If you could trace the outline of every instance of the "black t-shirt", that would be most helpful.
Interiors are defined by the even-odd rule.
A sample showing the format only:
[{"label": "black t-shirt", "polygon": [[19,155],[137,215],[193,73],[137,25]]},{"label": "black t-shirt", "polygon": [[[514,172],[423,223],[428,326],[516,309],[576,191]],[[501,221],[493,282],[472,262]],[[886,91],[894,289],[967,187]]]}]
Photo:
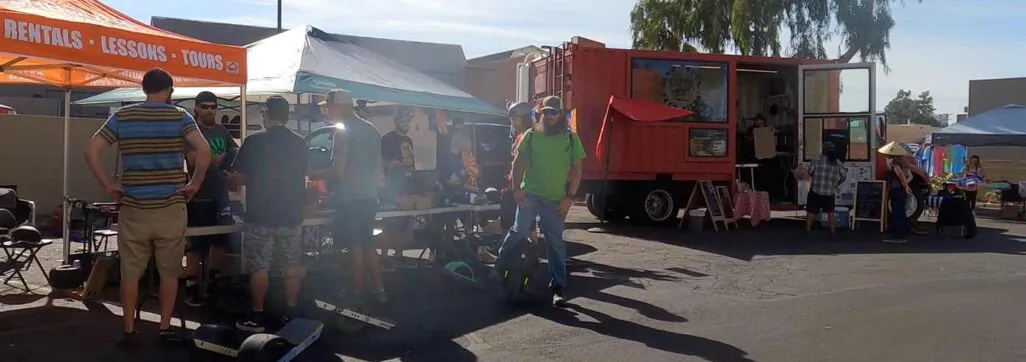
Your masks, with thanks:
[{"label": "black t-shirt", "polygon": [[271,227],[288,227],[299,226],[302,222],[306,188],[305,179],[308,169],[309,156],[306,141],[298,134],[282,126],[276,126],[248,137],[239,151],[233,167],[245,176],[247,188],[245,222]]},{"label": "black t-shirt", "polygon": [[384,135],[381,140],[381,155],[386,162],[386,166],[394,161],[399,161],[402,165],[412,171],[415,166],[415,159],[412,139],[409,136],[401,134],[395,131],[391,131]]},{"label": "black t-shirt", "polygon": [[[212,157],[224,156],[224,160],[219,164],[211,163],[204,178],[203,182],[195,197],[196,200],[206,200],[213,199],[222,194],[228,192],[227,181],[222,171],[226,165],[230,165],[238,147],[228,131],[221,124],[214,124],[208,127],[200,125],[199,129],[204,137],[207,141],[210,147]],[[192,147],[186,143],[186,152],[192,151]],[[193,172],[193,167],[190,165],[189,170],[190,176]]]}]

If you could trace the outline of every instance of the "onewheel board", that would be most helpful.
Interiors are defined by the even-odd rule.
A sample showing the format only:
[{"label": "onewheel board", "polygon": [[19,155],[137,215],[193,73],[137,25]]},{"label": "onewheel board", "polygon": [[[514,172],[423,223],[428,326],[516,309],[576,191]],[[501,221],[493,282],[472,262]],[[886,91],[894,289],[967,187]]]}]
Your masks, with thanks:
[{"label": "onewheel board", "polygon": [[342,320],[337,323],[342,331],[359,331],[348,324],[354,322],[373,325],[385,329],[390,329],[396,326],[394,323],[378,318],[366,314],[364,303],[360,303],[352,305],[320,299],[314,301],[318,309],[335,314],[337,316],[345,318],[349,320]]}]

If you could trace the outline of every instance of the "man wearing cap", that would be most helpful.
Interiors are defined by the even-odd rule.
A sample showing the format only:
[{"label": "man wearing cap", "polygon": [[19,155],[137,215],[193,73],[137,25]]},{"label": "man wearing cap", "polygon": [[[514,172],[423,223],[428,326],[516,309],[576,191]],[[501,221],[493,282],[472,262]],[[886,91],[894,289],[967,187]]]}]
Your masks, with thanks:
[{"label": "man wearing cap", "polygon": [[277,260],[285,267],[285,300],[288,307],[286,318],[294,316],[300,290],[302,274],[301,257],[301,229],[306,189],[306,176],[308,172],[308,148],[305,139],[285,126],[289,119],[290,104],[279,95],[267,98],[264,114],[264,123],[266,130],[248,137],[239,151],[233,166],[236,171],[232,176],[234,183],[247,185],[245,218],[243,240],[244,265],[250,274],[251,304],[252,312],[249,318],[237,322],[237,329],[260,334],[265,328],[263,315],[268,283],[268,273],[272,259]]},{"label": "man wearing cap", "polygon": [[532,224],[537,216],[546,241],[550,280],[549,287],[553,294],[553,305],[565,306],[566,268],[566,245],[562,237],[565,218],[573,202],[570,198],[577,194],[581,181],[583,160],[586,156],[580,138],[568,128],[561,100],[554,96],[548,96],[540,104],[540,120],[533,129],[526,132],[517,146],[512,175],[513,196],[518,205],[515,223],[507,234],[500,249],[496,269],[501,273],[517,244],[528,237]]},{"label": "man wearing cap", "polygon": [[[236,153],[238,146],[227,130],[223,125],[216,123],[216,114],[218,110],[218,99],[212,92],[205,91],[198,94],[195,100],[194,115],[201,133],[207,141],[211,152],[210,166],[196,196],[188,205],[190,226],[230,225],[235,222],[232,218],[229,197],[229,190],[224,171],[231,162],[230,157]],[[199,290],[197,278],[201,253],[209,251],[206,263],[208,268],[207,281],[211,282],[215,280],[225,257],[225,247],[231,235],[207,235],[188,238],[185,275],[186,295],[185,303],[190,306],[201,306],[204,302],[204,295]],[[194,172],[197,153],[187,146],[186,159],[190,167],[190,172]]]},{"label": "man wearing cap", "polygon": [[812,160],[810,164],[811,187],[807,197],[806,210],[806,234],[811,233],[811,229],[816,217],[819,213],[826,213],[828,217],[829,232],[832,237],[835,233],[835,198],[839,190],[840,185],[846,180],[843,164],[836,153],[835,145],[831,142],[824,142],[821,156]]},{"label": "man wearing cap", "polygon": [[329,120],[337,124],[332,147],[332,183],[334,213],[332,237],[335,246],[348,247],[351,260],[354,293],[361,294],[366,292],[363,287],[365,272],[369,272],[375,287],[373,297],[382,304],[386,299],[377,250],[373,245],[373,224],[378,210],[377,189],[382,182],[383,163],[380,154],[382,146],[381,136],[374,125],[356,115],[351,96],[346,90],[332,90],[320,104],[324,107]]},{"label": "man wearing cap", "polygon": [[[397,199],[410,195],[413,184],[412,180],[415,169],[415,158],[413,142],[409,135],[412,119],[412,113],[399,109],[394,119],[394,129],[381,137],[381,147],[380,152],[385,164],[384,174],[387,182],[383,196],[382,202],[394,206],[398,206]],[[410,217],[397,217],[384,220],[384,226],[382,255],[386,268],[401,267],[403,262],[401,246],[405,241],[406,236],[410,234],[411,222]],[[461,130],[462,124],[454,123],[451,137],[455,138],[466,134]],[[393,247],[395,251],[394,258],[388,258],[388,252]]]},{"label": "man wearing cap", "polygon": [[[508,115],[510,120],[512,141],[511,154],[511,160],[516,158],[517,145],[521,142],[523,136],[533,125],[533,120],[531,116],[532,108],[527,102],[518,102],[508,106]],[[514,188],[512,182],[513,176],[512,167],[507,177],[507,186],[504,191],[501,208],[502,208],[501,218],[502,228],[508,230],[512,227],[515,218],[517,206],[516,202],[513,197],[513,190]]]}]

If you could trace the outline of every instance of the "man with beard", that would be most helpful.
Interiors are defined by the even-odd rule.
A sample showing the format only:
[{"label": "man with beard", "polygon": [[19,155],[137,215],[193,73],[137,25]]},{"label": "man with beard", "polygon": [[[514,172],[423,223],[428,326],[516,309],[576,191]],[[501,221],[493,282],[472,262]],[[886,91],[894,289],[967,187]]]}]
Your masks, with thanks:
[{"label": "man with beard", "polygon": [[[398,199],[411,194],[412,174],[415,169],[415,158],[412,138],[408,135],[410,131],[412,118],[409,113],[398,110],[394,122],[394,129],[381,137],[381,156],[385,164],[384,174],[386,178],[385,196],[383,201],[395,206]],[[384,220],[384,227],[382,253],[388,268],[401,267],[403,263],[401,245],[404,237],[409,234],[410,222],[409,217],[398,217]],[[394,259],[388,259],[388,250],[394,250],[395,254]]]},{"label": "man with beard", "polygon": [[[215,122],[218,108],[218,100],[215,94],[205,91],[198,94],[195,100],[194,114],[200,131],[207,141],[211,152],[210,164],[196,197],[189,204],[189,225],[195,226],[230,225],[234,223],[231,213],[229,190],[224,172],[225,166],[231,163],[230,156],[235,154],[238,146],[225,127]],[[203,252],[209,252],[206,262],[208,269],[207,282],[214,281],[225,258],[225,248],[231,235],[207,235],[188,238],[185,275],[186,295],[185,304],[194,307],[204,305],[204,295],[199,289],[198,279],[199,269],[199,260]],[[191,169],[196,163],[196,152],[187,147],[186,158]]]},{"label": "man with beard", "polygon": [[336,246],[348,248],[351,259],[354,293],[364,294],[365,272],[369,272],[375,287],[373,296],[380,304],[386,300],[377,251],[373,244],[373,225],[378,209],[377,194],[382,175],[382,157],[376,157],[382,149],[382,138],[374,125],[356,115],[351,95],[346,90],[331,90],[320,104],[324,107],[329,120],[338,123],[333,138],[332,152],[333,204],[334,211],[332,238]]},{"label": "man with beard", "polygon": [[500,249],[496,269],[500,275],[516,249],[516,245],[526,239],[536,218],[540,219],[540,225],[545,238],[550,278],[549,288],[553,294],[553,304],[560,307],[566,304],[564,290],[566,286],[566,244],[562,237],[565,218],[573,202],[570,198],[578,193],[582,175],[582,162],[586,155],[579,137],[568,128],[561,100],[553,95],[543,99],[540,105],[541,121],[532,129],[526,132],[517,146],[512,175],[513,196],[518,205],[515,222],[507,234]]}]

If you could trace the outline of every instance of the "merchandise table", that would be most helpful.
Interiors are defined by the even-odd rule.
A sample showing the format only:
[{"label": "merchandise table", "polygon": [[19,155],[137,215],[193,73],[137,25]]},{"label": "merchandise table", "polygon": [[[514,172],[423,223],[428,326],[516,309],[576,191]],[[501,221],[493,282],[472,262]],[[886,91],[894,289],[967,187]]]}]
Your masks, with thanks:
[{"label": "merchandise table", "polygon": [[[424,216],[451,213],[470,212],[498,211],[501,205],[495,204],[488,205],[458,205],[447,207],[441,207],[428,209],[410,210],[399,210],[381,211],[377,213],[377,220],[390,218],[403,217]],[[189,227],[186,231],[185,237],[198,236],[228,234],[242,232],[243,228],[243,223],[238,223],[233,225],[217,226]],[[330,224],[332,217],[333,210],[322,210],[309,214],[304,220],[302,226],[306,229],[307,227],[322,226]]]}]

